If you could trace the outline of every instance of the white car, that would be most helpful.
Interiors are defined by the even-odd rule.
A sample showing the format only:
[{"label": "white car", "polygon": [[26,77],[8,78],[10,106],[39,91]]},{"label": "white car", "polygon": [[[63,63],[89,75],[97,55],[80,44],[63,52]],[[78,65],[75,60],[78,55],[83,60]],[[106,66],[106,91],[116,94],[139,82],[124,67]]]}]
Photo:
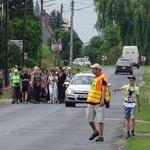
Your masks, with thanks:
[{"label": "white car", "polygon": [[84,58],[77,58],[73,61],[73,65],[76,66],[89,67],[91,64],[92,63],[88,60]]},{"label": "white car", "polygon": [[67,107],[71,107],[69,106],[75,107],[76,103],[86,103],[87,98],[91,82],[94,76],[92,73],[79,73],[81,74],[76,74],[72,79],[67,88],[65,94],[65,106]]},{"label": "white car", "polygon": [[[72,79],[67,88],[65,92],[65,106],[67,107],[71,107],[69,106],[75,107],[76,105],[76,103],[86,103],[89,90],[90,86],[91,83],[94,76],[94,74],[90,73],[79,73],[81,74],[76,74]],[[109,108],[109,101],[106,105],[106,108]],[[110,83],[109,86],[111,86]]]}]

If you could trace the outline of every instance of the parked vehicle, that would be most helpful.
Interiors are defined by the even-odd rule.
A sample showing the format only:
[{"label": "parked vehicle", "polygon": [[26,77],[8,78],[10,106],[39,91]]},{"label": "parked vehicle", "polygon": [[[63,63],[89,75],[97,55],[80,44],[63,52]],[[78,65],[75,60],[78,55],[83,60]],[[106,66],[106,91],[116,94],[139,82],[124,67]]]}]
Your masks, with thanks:
[{"label": "parked vehicle", "polygon": [[91,62],[88,60],[84,58],[76,58],[73,62],[74,67],[75,66],[88,67],[91,65]]},{"label": "parked vehicle", "polygon": [[140,61],[138,47],[136,46],[124,46],[123,49],[122,53],[122,57],[125,58],[130,59],[133,65],[134,66],[138,68],[139,68],[140,64]]},{"label": "parked vehicle", "polygon": [[[75,107],[76,105],[76,103],[86,103],[89,90],[91,82],[94,76],[94,74],[90,73],[79,73],[81,74],[76,74],[72,79],[70,83],[66,83],[68,84],[68,86],[65,93],[65,106],[67,107],[71,107],[69,106]],[[106,103],[106,108],[109,108],[109,102]],[[109,83],[109,87],[111,86]]]},{"label": "parked vehicle", "polygon": [[124,73],[128,73],[133,74],[133,67],[132,62],[128,59],[124,58],[120,58],[116,61],[118,62],[115,64],[115,74],[122,73],[120,72]]}]

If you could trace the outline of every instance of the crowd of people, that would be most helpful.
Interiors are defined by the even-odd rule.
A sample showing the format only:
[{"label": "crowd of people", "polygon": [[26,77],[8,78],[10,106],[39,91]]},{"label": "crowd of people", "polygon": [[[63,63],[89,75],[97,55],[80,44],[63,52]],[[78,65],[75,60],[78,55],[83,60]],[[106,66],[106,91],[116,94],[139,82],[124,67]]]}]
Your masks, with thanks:
[{"label": "crowd of people", "polygon": [[64,68],[56,67],[48,69],[41,69],[37,66],[36,66],[32,69],[25,66],[24,66],[21,72],[18,69],[14,67],[11,69],[11,73],[9,75],[10,83],[10,87],[12,99],[12,104],[16,104],[23,103],[27,104],[29,101],[35,103],[40,103],[42,102],[54,104],[55,103],[64,103],[65,99],[65,91],[66,89],[65,82],[70,82],[71,78],[72,80],[73,75],[71,71],[71,67],[62,67]]}]

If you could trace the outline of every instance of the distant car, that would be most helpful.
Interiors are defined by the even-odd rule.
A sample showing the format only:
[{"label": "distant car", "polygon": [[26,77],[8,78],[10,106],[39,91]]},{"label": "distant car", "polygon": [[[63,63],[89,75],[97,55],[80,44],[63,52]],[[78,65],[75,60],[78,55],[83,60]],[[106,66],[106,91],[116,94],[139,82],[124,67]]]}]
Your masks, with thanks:
[{"label": "distant car", "polygon": [[120,58],[116,61],[118,62],[115,64],[115,74],[122,73],[128,73],[133,74],[133,67],[132,62],[128,59],[124,58]]},{"label": "distant car", "polygon": [[89,67],[91,64],[92,63],[88,60],[84,58],[77,58],[73,61],[73,65],[76,66]]},{"label": "distant car", "polygon": [[[91,83],[94,76],[92,73],[79,73],[81,74],[76,74],[72,79],[67,88],[65,94],[65,106],[67,107],[71,107],[69,106],[75,107],[76,105],[76,103],[86,103],[89,90],[90,86]],[[106,103],[106,108],[109,108],[109,103],[110,102]],[[110,87],[110,84],[109,85]]]}]

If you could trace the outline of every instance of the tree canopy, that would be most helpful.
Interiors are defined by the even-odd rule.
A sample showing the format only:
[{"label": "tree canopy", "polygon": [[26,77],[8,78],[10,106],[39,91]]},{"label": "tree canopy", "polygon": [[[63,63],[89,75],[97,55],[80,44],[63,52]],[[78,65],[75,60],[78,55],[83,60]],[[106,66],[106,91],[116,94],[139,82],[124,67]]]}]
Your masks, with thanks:
[{"label": "tree canopy", "polygon": [[96,27],[102,34],[105,30],[107,26],[112,26],[117,25],[119,28],[120,38],[122,45],[122,46],[127,45],[137,45],[139,48],[141,56],[142,55],[148,56],[147,57],[147,63],[150,63],[150,58],[148,57],[150,54],[150,37],[149,39],[150,31],[150,19],[149,21],[150,15],[150,10],[149,8],[150,4],[150,0],[94,0],[95,5],[98,18],[97,20]]}]

